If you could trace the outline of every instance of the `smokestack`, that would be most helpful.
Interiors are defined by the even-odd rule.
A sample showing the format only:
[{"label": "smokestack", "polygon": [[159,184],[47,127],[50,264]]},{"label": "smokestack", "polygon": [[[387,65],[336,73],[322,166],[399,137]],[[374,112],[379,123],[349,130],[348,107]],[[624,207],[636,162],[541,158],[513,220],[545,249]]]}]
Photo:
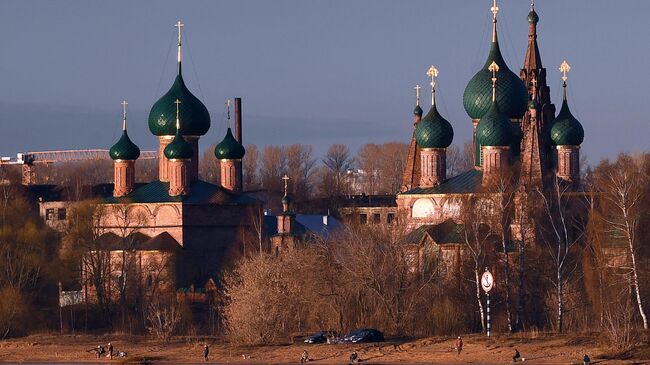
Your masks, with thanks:
[{"label": "smokestack", "polygon": [[235,138],[240,144],[244,144],[242,142],[242,118],[241,101],[241,97],[235,97],[234,100],[235,125]]}]

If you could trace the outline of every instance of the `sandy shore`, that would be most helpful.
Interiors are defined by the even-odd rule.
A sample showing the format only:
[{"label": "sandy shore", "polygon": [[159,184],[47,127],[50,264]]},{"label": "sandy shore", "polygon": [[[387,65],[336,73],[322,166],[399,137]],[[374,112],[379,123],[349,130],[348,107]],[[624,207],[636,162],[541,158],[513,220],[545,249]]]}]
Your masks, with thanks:
[{"label": "sandy shore", "polygon": [[[357,351],[364,364],[421,364],[502,364],[509,363],[516,347],[529,364],[581,364],[582,355],[586,353],[591,356],[593,364],[617,364],[650,363],[650,359],[610,360],[599,358],[604,353],[593,336],[556,336],[548,335],[536,338],[504,337],[486,338],[480,335],[464,336],[464,350],[459,356],[454,350],[455,338],[436,337],[413,340],[394,341],[378,344],[311,345],[301,344],[278,346],[235,347],[220,343],[210,342],[210,363],[298,363],[302,352],[306,349],[315,364],[347,364],[349,355],[353,351]],[[138,336],[100,335],[33,335],[28,337],[0,341],[0,361],[15,363],[93,363],[101,362],[194,363],[202,363],[203,339],[175,339],[166,344]],[[96,359],[93,349],[99,344],[106,345],[110,340],[116,351],[127,351],[127,359]]]}]

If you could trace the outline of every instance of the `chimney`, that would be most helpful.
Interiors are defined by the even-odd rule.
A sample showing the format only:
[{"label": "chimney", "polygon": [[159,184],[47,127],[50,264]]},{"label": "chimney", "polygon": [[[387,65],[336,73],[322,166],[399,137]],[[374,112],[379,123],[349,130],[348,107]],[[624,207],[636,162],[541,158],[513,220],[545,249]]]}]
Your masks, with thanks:
[{"label": "chimney", "polygon": [[235,138],[240,144],[244,144],[242,142],[242,118],[241,101],[241,97],[235,97],[234,100],[235,125]]}]

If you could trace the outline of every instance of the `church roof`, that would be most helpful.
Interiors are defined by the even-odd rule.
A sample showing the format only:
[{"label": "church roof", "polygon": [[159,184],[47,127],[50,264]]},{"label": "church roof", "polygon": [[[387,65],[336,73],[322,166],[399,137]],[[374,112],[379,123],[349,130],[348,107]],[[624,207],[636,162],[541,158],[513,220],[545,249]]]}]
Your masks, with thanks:
[{"label": "church roof", "polygon": [[138,251],[157,251],[172,252],[183,248],[181,246],[168,232],[163,232],[157,235],[152,238],[140,232],[135,232],[131,234],[125,239],[112,232],[108,232],[99,237],[99,245],[110,251],[121,250],[129,250],[134,249]]},{"label": "church roof", "polygon": [[472,169],[446,180],[437,186],[429,188],[424,188],[418,187],[399,194],[400,195],[421,195],[444,194],[463,194],[476,192],[480,188],[482,180],[482,172],[476,169]]},{"label": "church roof", "polygon": [[110,196],[105,198],[105,202],[110,204],[129,203],[159,203],[174,202],[190,204],[253,204],[256,200],[246,196],[233,194],[218,186],[201,180],[190,183],[190,194],[178,196],[169,196],[169,182],[156,181],[136,187],[134,191],[123,197],[118,198]]},{"label": "church roof", "polygon": [[403,241],[405,243],[418,245],[423,243],[423,239],[428,236],[437,244],[441,245],[444,244],[451,244],[464,242],[461,233],[464,226],[456,223],[450,219],[438,224],[429,224],[420,226],[408,234]]}]

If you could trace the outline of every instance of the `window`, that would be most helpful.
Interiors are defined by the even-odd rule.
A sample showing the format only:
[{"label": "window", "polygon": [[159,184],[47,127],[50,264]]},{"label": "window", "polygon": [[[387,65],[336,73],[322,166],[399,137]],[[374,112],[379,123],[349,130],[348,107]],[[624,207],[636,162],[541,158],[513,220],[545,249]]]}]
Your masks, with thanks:
[{"label": "window", "polygon": [[387,216],[387,223],[390,224],[394,222],[395,220],[395,213],[388,213]]},{"label": "window", "polygon": [[367,218],[367,214],[360,214],[359,216],[359,220],[361,224],[366,224],[368,220]]},{"label": "window", "polygon": [[379,213],[374,213],[372,217],[372,222],[373,224],[377,224],[381,223],[381,217]]},{"label": "window", "polygon": [[66,209],[64,208],[59,208],[58,210],[57,219],[60,220],[65,220],[66,218]]},{"label": "window", "polygon": [[46,210],[45,219],[48,220],[54,220],[54,210],[53,208],[49,208],[47,209]]}]

